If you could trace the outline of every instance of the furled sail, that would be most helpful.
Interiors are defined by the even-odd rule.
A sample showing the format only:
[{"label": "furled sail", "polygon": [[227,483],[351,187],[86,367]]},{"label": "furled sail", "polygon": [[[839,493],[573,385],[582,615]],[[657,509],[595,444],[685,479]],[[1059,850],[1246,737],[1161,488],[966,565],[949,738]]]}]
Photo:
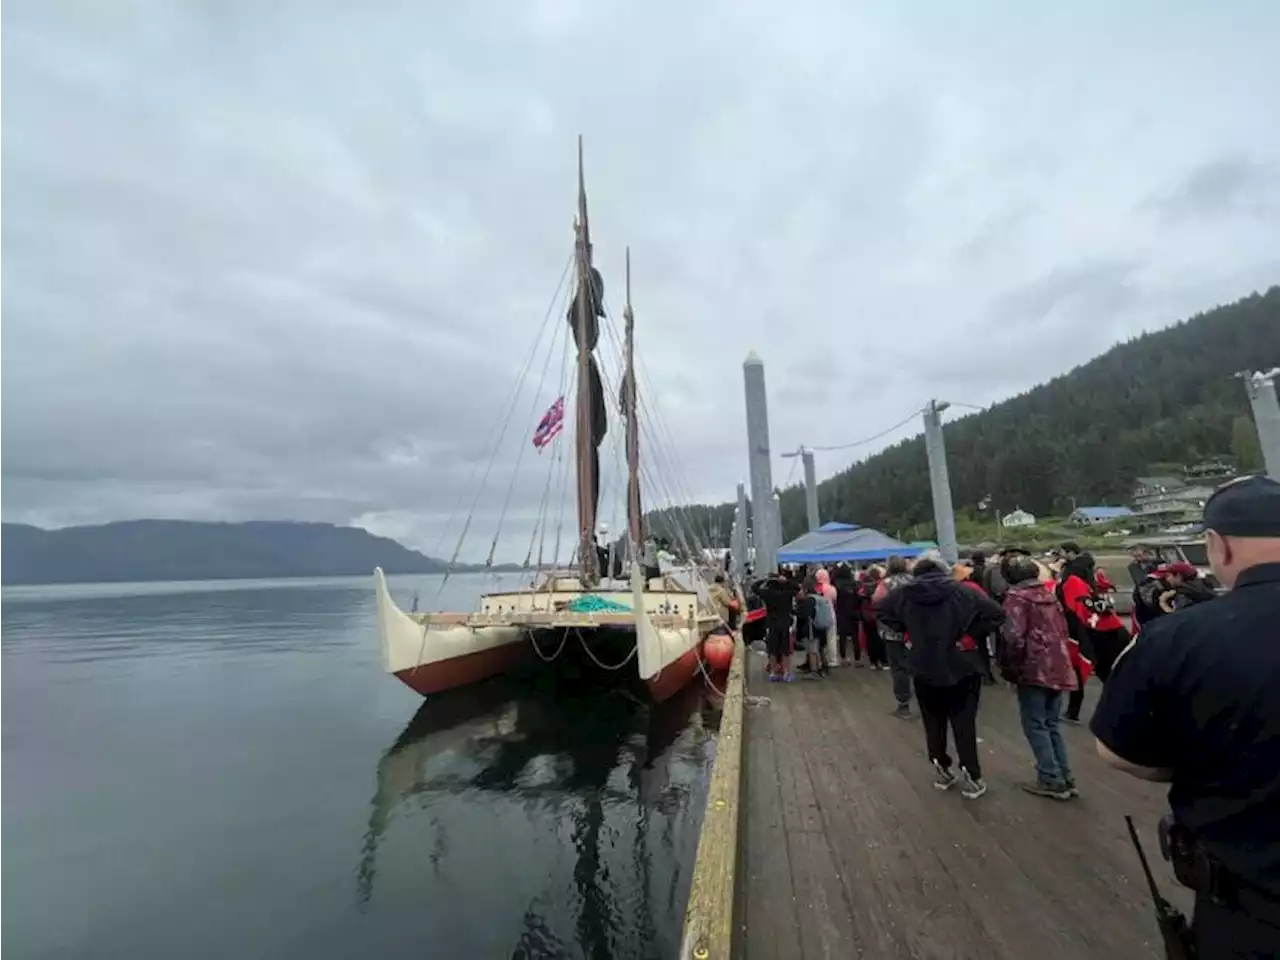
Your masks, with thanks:
[{"label": "furled sail", "polygon": [[[569,306],[566,319],[573,333],[576,346],[581,353],[584,349],[588,354],[588,375],[585,385],[580,383],[579,388],[588,390],[588,404],[590,415],[590,450],[586,463],[587,486],[578,493],[584,502],[579,507],[585,507],[584,520],[589,533],[594,531],[594,519],[597,514],[599,493],[599,447],[607,432],[608,423],[602,383],[594,352],[599,336],[598,318],[606,316],[603,308],[604,284],[600,272],[591,266],[590,271],[591,280],[590,291],[582,284]],[[579,299],[585,292],[590,296],[591,301],[584,312],[579,314]],[[581,341],[584,326],[586,343]]]}]

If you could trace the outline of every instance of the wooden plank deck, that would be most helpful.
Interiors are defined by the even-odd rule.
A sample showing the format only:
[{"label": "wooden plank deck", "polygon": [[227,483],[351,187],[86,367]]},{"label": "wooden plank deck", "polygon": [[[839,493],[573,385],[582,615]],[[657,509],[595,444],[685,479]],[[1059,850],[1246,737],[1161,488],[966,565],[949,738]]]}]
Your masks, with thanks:
[{"label": "wooden plank deck", "polygon": [[[1122,817],[1132,814],[1163,894],[1188,912],[1192,894],[1177,884],[1158,850],[1155,825],[1166,810],[1165,787],[1136,781],[1103,765],[1086,727],[1064,729],[1081,798],[1066,803],[1027,795],[1016,784],[1035,777],[1029,748],[1022,734],[1012,689],[985,687],[977,725],[988,794],[975,802],[932,788],[921,723],[891,717],[890,673],[842,667],[829,679],[769,685],[764,678],[762,655],[749,651],[734,955],[749,960],[804,958],[973,958],[977,960],[1134,960],[1164,956],[1146,887]],[[1098,689],[1094,681],[1084,709],[1088,716]]]}]

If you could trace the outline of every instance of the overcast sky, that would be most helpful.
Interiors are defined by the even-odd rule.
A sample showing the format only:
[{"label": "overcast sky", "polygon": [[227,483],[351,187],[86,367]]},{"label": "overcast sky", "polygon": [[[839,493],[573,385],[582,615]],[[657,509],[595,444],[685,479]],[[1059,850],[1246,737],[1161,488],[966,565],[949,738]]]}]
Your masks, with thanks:
[{"label": "overcast sky", "polygon": [[[613,313],[621,312],[623,245],[632,246],[638,346],[664,420],[663,466],[682,496],[725,501],[746,471],[741,362],[751,348],[765,358],[774,450],[851,441],[895,424],[930,396],[986,405],[1066,370],[1125,338],[1280,281],[1279,3],[1143,3],[565,2],[72,2],[8,0],[3,6],[3,518],[56,526],[136,517],[317,519],[356,524],[447,555],[446,517],[477,490],[489,460],[484,440],[532,349],[572,246],[575,135],[585,135],[594,245]],[[552,461],[527,446],[534,421],[556,395],[564,323],[553,321],[534,361],[462,555],[483,558],[510,488],[498,554],[522,559]],[[819,458],[822,475],[917,429],[916,421],[872,447]],[[774,482],[787,480],[791,461],[774,459]]]}]

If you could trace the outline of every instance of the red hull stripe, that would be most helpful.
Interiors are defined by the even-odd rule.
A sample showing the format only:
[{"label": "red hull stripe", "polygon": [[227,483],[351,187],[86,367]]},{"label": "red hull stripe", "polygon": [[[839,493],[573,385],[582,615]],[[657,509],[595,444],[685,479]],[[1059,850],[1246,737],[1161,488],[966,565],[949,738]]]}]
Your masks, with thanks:
[{"label": "red hull stripe", "polygon": [[515,642],[441,661],[399,671],[395,674],[401,681],[423,696],[462,686],[473,684],[503,672],[515,665],[531,651],[528,643],[523,638]]}]

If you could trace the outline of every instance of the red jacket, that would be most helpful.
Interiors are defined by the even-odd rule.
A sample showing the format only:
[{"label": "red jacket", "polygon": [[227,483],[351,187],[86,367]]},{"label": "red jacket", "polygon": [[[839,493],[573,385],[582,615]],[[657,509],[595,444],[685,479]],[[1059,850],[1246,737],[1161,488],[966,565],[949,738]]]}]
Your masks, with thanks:
[{"label": "red jacket", "polygon": [[1078,576],[1069,575],[1063,583],[1062,588],[1063,600],[1067,610],[1075,616],[1084,627],[1099,632],[1108,632],[1115,629],[1124,629],[1124,625],[1109,602],[1102,603],[1088,583]]}]

